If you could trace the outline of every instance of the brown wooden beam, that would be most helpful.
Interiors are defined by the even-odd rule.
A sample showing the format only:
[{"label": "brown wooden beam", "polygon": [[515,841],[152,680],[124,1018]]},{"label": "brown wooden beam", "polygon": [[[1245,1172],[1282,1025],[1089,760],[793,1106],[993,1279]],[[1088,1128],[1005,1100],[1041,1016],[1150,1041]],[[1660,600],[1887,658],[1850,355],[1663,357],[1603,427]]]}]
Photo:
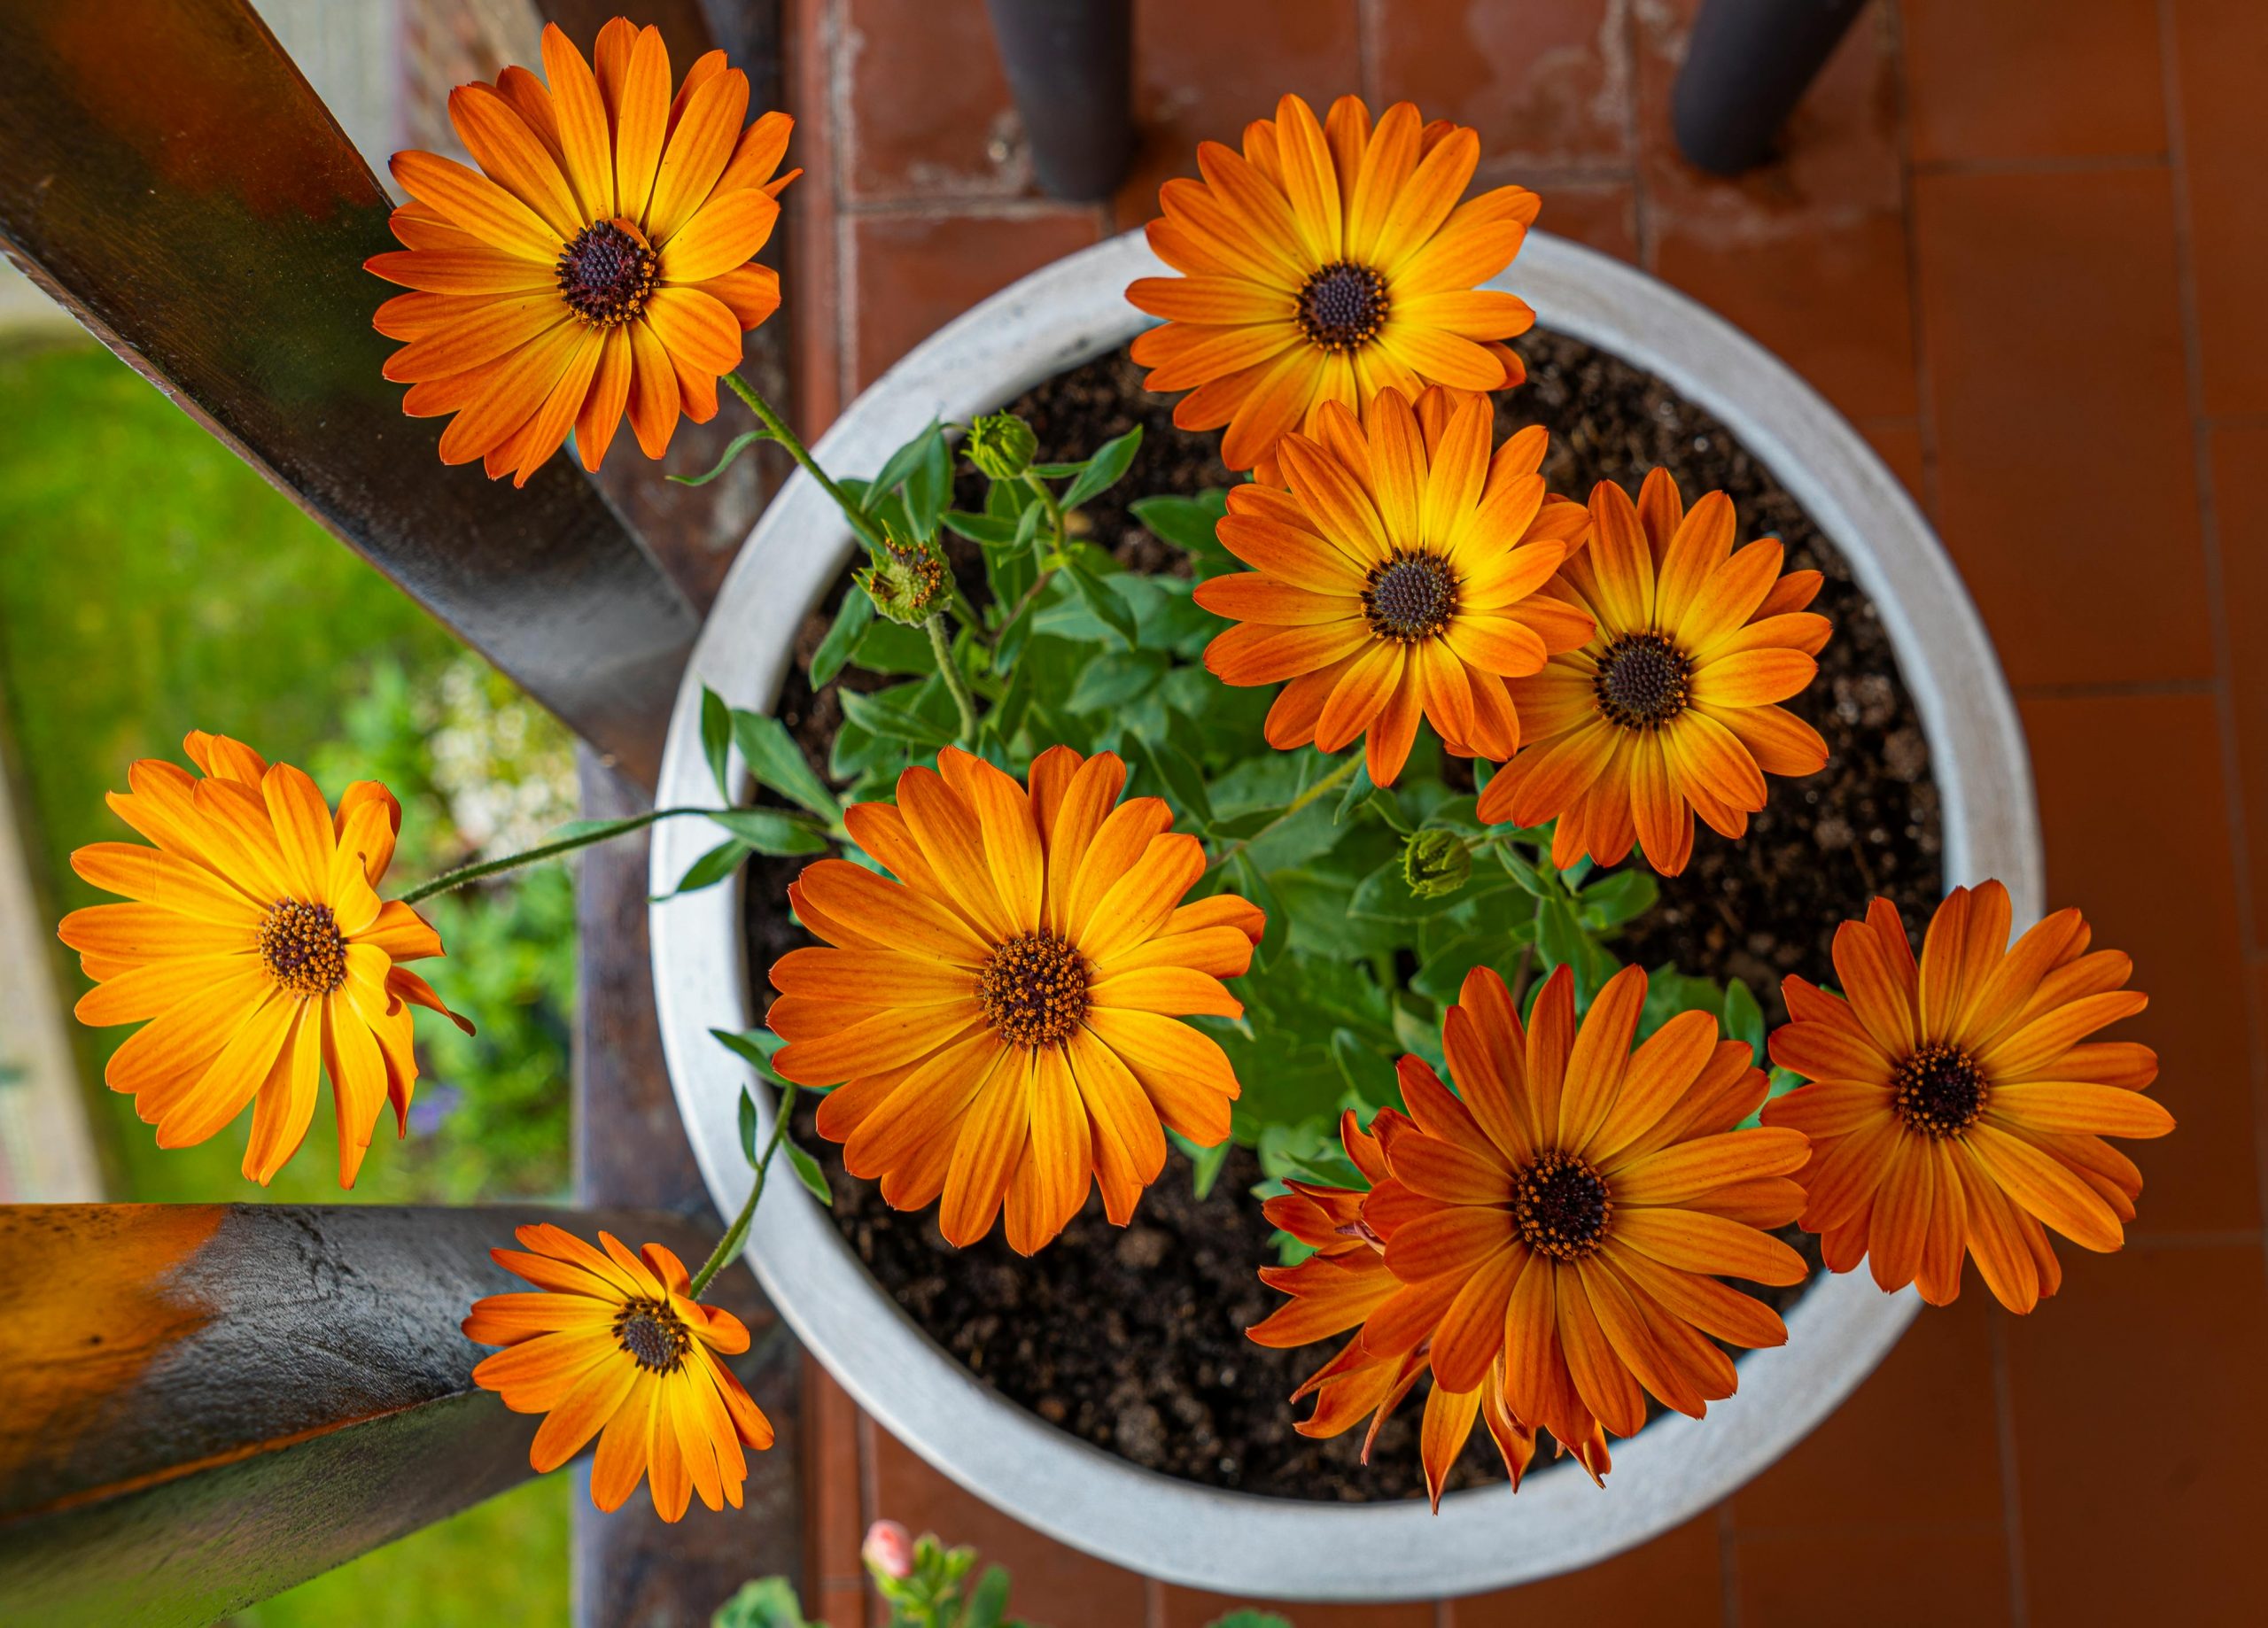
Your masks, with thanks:
[{"label": "brown wooden beam", "polygon": [[0,1206],[0,1617],[11,1623],[128,1628],[207,1623],[524,1480],[535,1417],[512,1415],[469,1377],[484,1352],[460,1334],[458,1322],[479,1295],[527,1288],[487,1258],[520,1224],[549,1218],[587,1237],[606,1227],[633,1245],[657,1240],[697,1260],[712,1240],[679,1218],[649,1213],[225,1205]]},{"label": "brown wooden beam", "polygon": [[386,195],[245,0],[0,0],[0,244],[103,340],[315,516],[633,776],[651,784],[670,702],[697,624],[686,601],[594,485],[563,454],[519,491],[437,457],[442,421],[408,419],[380,369],[390,345],[369,324],[390,289],[360,267],[366,256],[392,247]]}]

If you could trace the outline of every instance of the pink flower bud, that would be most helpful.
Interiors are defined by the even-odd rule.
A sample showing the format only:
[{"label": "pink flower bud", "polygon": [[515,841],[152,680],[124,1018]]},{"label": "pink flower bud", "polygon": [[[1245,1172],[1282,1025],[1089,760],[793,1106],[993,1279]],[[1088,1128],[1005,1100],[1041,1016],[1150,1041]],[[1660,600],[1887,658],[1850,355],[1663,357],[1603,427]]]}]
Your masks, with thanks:
[{"label": "pink flower bud", "polygon": [[906,1527],[894,1521],[883,1520],[874,1522],[865,1537],[861,1553],[863,1561],[879,1576],[903,1580],[912,1573],[913,1563],[913,1543]]}]

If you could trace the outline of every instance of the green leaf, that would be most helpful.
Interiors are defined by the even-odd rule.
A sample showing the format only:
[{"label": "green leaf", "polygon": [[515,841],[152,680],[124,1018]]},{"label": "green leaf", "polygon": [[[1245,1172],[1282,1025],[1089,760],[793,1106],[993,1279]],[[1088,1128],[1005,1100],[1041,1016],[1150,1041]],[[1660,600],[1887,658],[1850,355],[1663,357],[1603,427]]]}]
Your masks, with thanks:
[{"label": "green leaf", "polygon": [[1208,1628],[1294,1628],[1290,1620],[1277,1613],[1247,1608],[1240,1609],[1216,1620]]},{"label": "green leaf", "polygon": [[750,445],[771,438],[769,430],[760,429],[742,433],[730,442],[718,462],[706,473],[693,477],[672,475],[665,477],[673,483],[692,486],[703,486],[721,476]]},{"label": "green leaf", "polygon": [[1209,826],[1212,810],[1204,777],[1197,764],[1169,743],[1155,743],[1138,735],[1130,742],[1143,768],[1164,790],[1174,808],[1201,826]]},{"label": "green leaf", "polygon": [[1404,1050],[1424,1058],[1438,1068],[1445,1065],[1440,1027],[1425,1021],[1398,1001],[1394,1009],[1393,1022],[1395,1039]]},{"label": "green leaf", "polygon": [[923,632],[886,619],[872,623],[859,640],[852,658],[857,666],[874,672],[920,677],[937,671],[937,663],[933,647]]},{"label": "green leaf", "polygon": [[781,1145],[796,1176],[807,1190],[823,1205],[831,1208],[833,1202],[831,1190],[821,1168],[813,1156],[788,1138],[783,1137]]},{"label": "green leaf", "polygon": [[965,1611],[957,1628],[1001,1628],[1012,1586],[1010,1575],[1004,1567],[995,1564],[987,1568],[972,1593]]},{"label": "green leaf", "polygon": [[934,438],[942,446],[941,426],[935,419],[895,451],[866,485],[860,500],[862,508],[874,514],[881,499],[903,484],[928,454],[929,445]]},{"label": "green leaf", "polygon": [[1217,539],[1216,527],[1226,513],[1226,491],[1214,488],[1192,497],[1153,496],[1137,499],[1128,507],[1136,520],[1157,537],[1205,562],[1232,569],[1237,563]]},{"label": "green leaf", "polygon": [[1064,509],[1074,509],[1116,483],[1124,475],[1140,446],[1143,432],[1139,425],[1104,444],[1086,461],[1060,501]]},{"label": "green leaf", "polygon": [[1499,841],[1494,849],[1503,868],[1518,888],[1538,900],[1549,900],[1562,897],[1562,892],[1556,881],[1537,868],[1510,841]]},{"label": "green leaf", "polygon": [[777,857],[826,853],[830,846],[826,838],[802,821],[776,810],[733,810],[712,812],[708,818],[755,852]]},{"label": "green leaf", "polygon": [[745,1159],[752,1169],[757,1164],[758,1159],[757,1143],[758,1130],[758,1111],[752,1094],[744,1086],[738,1103],[738,1130]]},{"label": "green leaf", "polygon": [[1759,1066],[1766,1059],[1767,1040],[1764,1017],[1757,999],[1744,981],[1736,977],[1728,977],[1721,1014],[1725,1032],[1728,1037],[1747,1042]]},{"label": "green leaf", "polygon": [[1240,895],[1264,912],[1267,920],[1262,939],[1254,950],[1254,967],[1265,969],[1281,953],[1290,926],[1289,916],[1264,873],[1253,862],[1248,852],[1239,852],[1232,863]]},{"label": "green leaf", "polygon": [[1343,823],[1362,802],[1376,787],[1369,774],[1366,761],[1357,765],[1353,778],[1340,799],[1333,814],[1333,824]]},{"label": "green leaf", "polygon": [[702,748],[721,800],[730,802],[732,794],[726,775],[732,730],[730,709],[720,695],[704,686],[702,692],[700,730]]},{"label": "green leaf", "polygon": [[904,499],[907,514],[916,537],[926,541],[936,536],[939,516],[951,496],[951,462],[942,431],[924,438],[921,455],[905,479]]},{"label": "green leaf", "polygon": [[1614,873],[1595,882],[1582,891],[1578,901],[1586,925],[1597,931],[1611,928],[1637,918],[1653,906],[1658,896],[1658,885],[1654,877],[1645,872],[1634,870]]},{"label": "green leaf", "polygon": [[727,880],[750,853],[749,846],[734,838],[704,853],[688,868],[672,894],[659,896],[664,898],[702,890]]},{"label": "green leaf", "polygon": [[846,719],[874,734],[918,746],[935,748],[952,744],[954,730],[928,719],[883,695],[898,694],[895,691],[871,695],[845,688],[838,693]]},{"label": "green leaf", "polygon": [[781,1576],[749,1582],[712,1615],[710,1628],[826,1628],[826,1624],[806,1620],[790,1582]]},{"label": "green leaf", "polygon": [[957,510],[947,510],[939,516],[946,530],[989,547],[1006,547],[1015,543],[1019,526],[1015,522],[990,515],[980,515]]},{"label": "green leaf", "polygon": [[1573,965],[1580,976],[1584,947],[1583,936],[1569,903],[1562,899],[1546,898],[1538,900],[1535,915],[1537,947],[1548,969]]},{"label": "green leaf", "polygon": [[1077,715],[1121,707],[1152,689],[1167,671],[1170,660],[1161,653],[1145,651],[1104,653],[1087,663],[1062,707]]},{"label": "green leaf", "polygon": [[814,690],[833,680],[846,663],[861,633],[874,618],[874,606],[863,589],[854,584],[848,588],[830,629],[811,661],[809,677]]},{"label": "green leaf", "polygon": [[736,709],[733,716],[734,739],[757,781],[832,824],[841,818],[841,806],[831,791],[812,769],[786,726],[771,715]]},{"label": "green leaf", "polygon": [[1138,630],[1136,619],[1130,607],[1083,562],[1069,561],[1060,568],[1060,576],[1068,580],[1088,611],[1120,638],[1129,651],[1138,647]]},{"label": "green leaf", "polygon": [[782,1083],[770,1066],[770,1057],[785,1043],[769,1029],[757,1029],[738,1032],[713,1028],[709,1031],[715,1039],[752,1066],[760,1076],[776,1084]]}]

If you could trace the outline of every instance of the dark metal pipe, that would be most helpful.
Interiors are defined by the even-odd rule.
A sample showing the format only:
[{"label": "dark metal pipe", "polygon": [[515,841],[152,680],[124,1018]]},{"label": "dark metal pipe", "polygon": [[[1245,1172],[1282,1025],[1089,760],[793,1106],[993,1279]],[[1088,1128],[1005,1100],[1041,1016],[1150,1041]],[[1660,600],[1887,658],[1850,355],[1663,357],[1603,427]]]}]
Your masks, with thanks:
[{"label": "dark metal pipe", "polygon": [[1866,0],[1705,0],[1689,36],[1684,61],[1673,92],[1672,122],[1678,145],[1690,163],[1722,176],[1740,174],[1770,159],[1783,126],[1861,9]]},{"label": "dark metal pipe", "polygon": [[1070,201],[1096,201],[1110,198],[1129,172],[1137,143],[1131,108],[1132,0],[986,0],[991,26],[1006,74],[1030,142],[1037,177],[1050,196]]}]

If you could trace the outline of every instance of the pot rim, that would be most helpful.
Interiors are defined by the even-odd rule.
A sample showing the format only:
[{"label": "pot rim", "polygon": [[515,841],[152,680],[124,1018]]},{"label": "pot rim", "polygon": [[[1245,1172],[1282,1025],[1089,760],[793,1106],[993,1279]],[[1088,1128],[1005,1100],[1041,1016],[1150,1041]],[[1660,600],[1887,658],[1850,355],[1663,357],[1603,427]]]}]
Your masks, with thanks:
[{"label": "pot rim", "polygon": [[[1788,1313],[1789,1344],[1744,1356],[1741,1390],[1699,1421],[1668,1413],[1617,1447],[1615,1470],[1603,1491],[1568,1465],[1534,1476],[1517,1497],[1503,1484],[1448,1494],[1441,1503],[1326,1504],[1214,1489],[1139,1468],[1068,1434],[984,1387],[882,1293],[814,1199],[790,1182],[760,1205],[747,1251],[765,1291],[803,1342],[879,1424],[971,1493],[1052,1538],[1127,1569],[1197,1588],[1299,1601],[1378,1601],[1453,1595],[1518,1584],[1595,1562],[1685,1521],[1745,1483],[1820,1423],[1893,1345],[1920,1305],[1913,1290],[1883,1295],[1864,1273],[1825,1275]],[[1930,747],[1949,883],[1997,877],[2009,887],[2018,928],[2040,915],[2044,866],[2028,755],[2016,708],[1984,627],[1951,562],[1903,487],[1848,423],[1778,359],[1725,321],[1645,274],[1565,239],[1536,231],[1496,286],[1525,297],[1548,325],[1651,371],[1719,418],[1775,475],[1850,563],[1884,621]],[[1122,299],[1133,278],[1169,274],[1138,229],[1062,259],[989,298],[930,337],[854,401],[814,448],[830,470],[868,472],[933,416],[962,422],[1127,340],[1152,322]],[[772,501],[733,565],[681,681],[665,744],[656,806],[696,805],[713,793],[699,737],[700,690],[706,684],[737,706],[766,709],[775,699],[798,625],[852,554],[852,534],[814,482],[799,471]],[[735,1213],[750,1184],[737,1132],[737,1098],[753,1074],[707,1033],[755,1025],[739,876],[730,884],[650,906],[654,988],[669,1076],[705,1183],[720,1213]],[[651,892],[664,895],[714,838],[697,821],[654,826]],[[773,1105],[757,1092],[765,1132]]]}]

